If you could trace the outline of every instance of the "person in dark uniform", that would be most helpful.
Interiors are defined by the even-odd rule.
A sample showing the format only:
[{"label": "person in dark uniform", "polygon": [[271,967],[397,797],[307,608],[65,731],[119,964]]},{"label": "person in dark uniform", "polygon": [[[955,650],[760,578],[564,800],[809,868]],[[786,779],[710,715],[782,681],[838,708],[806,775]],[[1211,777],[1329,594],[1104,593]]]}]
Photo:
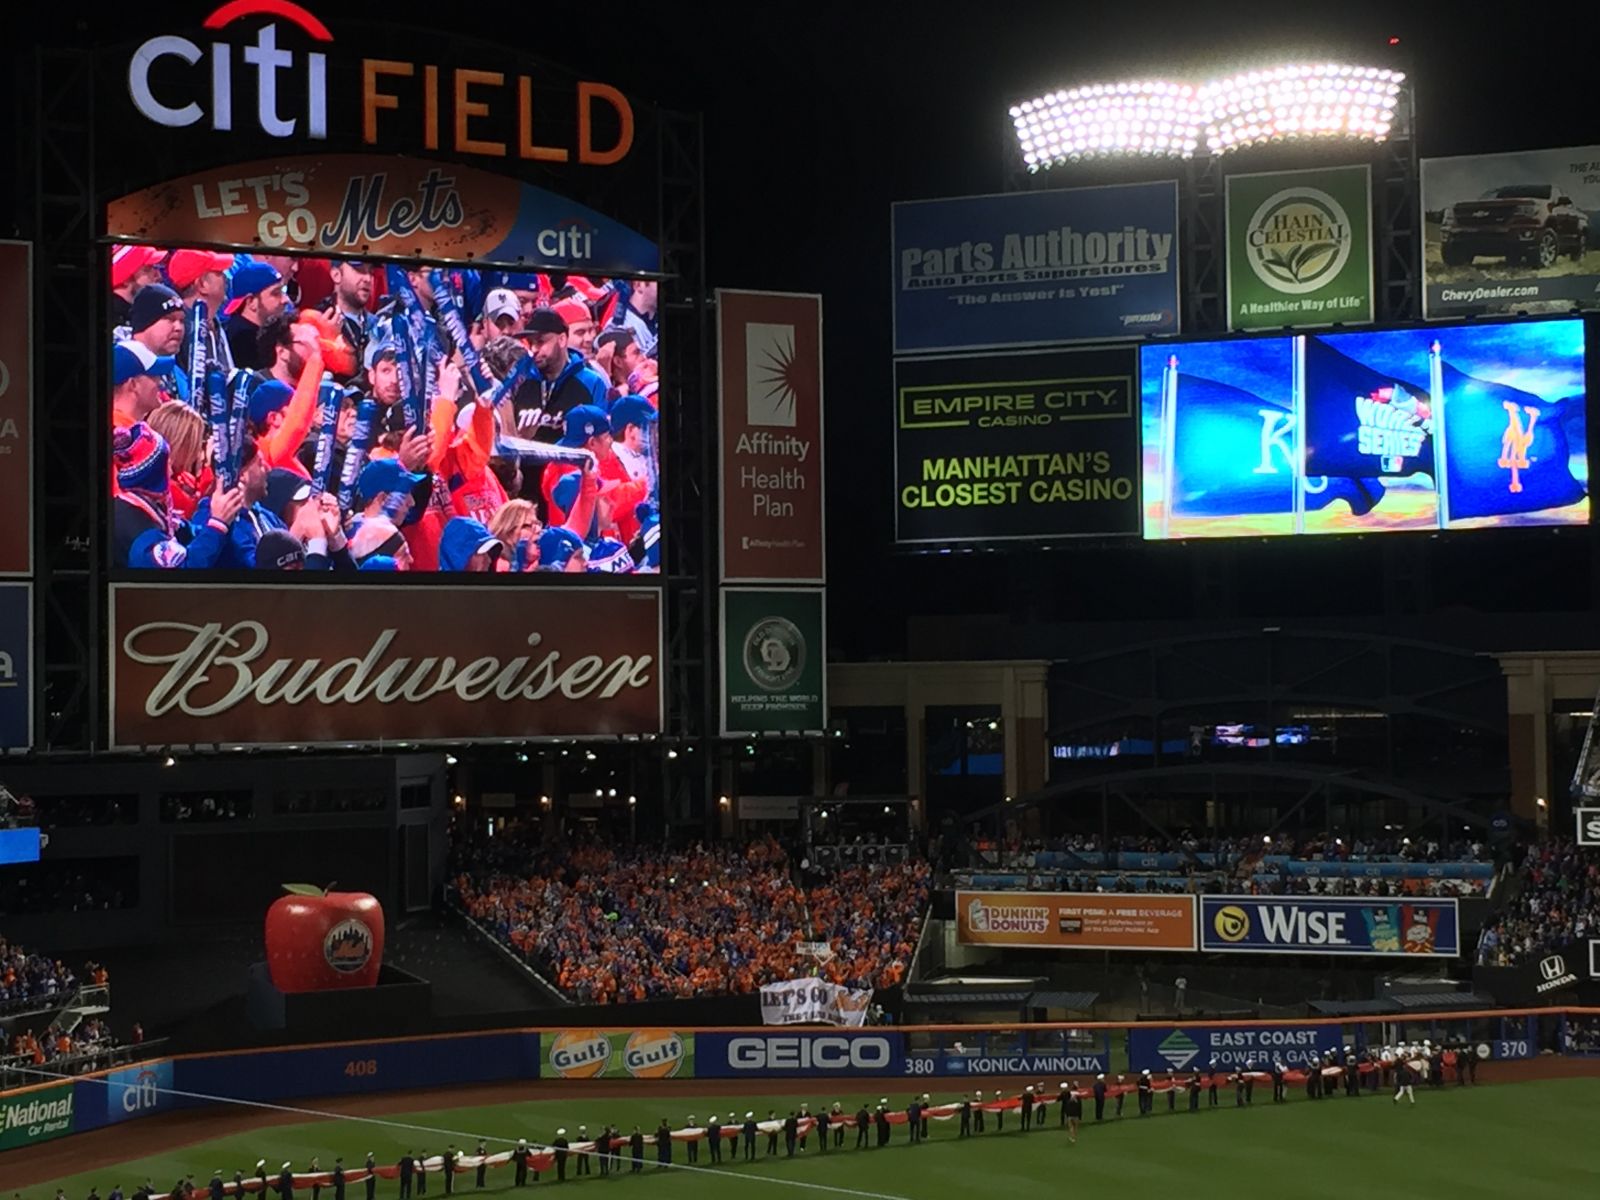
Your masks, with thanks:
[{"label": "person in dark uniform", "polygon": [[645,1139],[640,1128],[636,1123],[629,1139],[631,1159],[631,1173],[642,1173],[645,1148]]},{"label": "person in dark uniform", "polygon": [[1215,1108],[1219,1105],[1217,1076],[1218,1072],[1218,1062],[1217,1058],[1212,1058],[1208,1065],[1208,1107]]},{"label": "person in dark uniform", "polygon": [[334,1200],[346,1200],[346,1188],[345,1171],[343,1166],[342,1157],[336,1157],[334,1169],[332,1173],[332,1183],[334,1194]]},{"label": "person in dark uniform", "polygon": [[513,1154],[514,1176],[514,1187],[523,1187],[527,1185],[528,1179],[528,1149],[526,1139],[519,1139]]},{"label": "person in dark uniform", "polygon": [[1253,1057],[1247,1060],[1244,1077],[1245,1101],[1247,1106],[1253,1104],[1253,1093],[1258,1065]]},{"label": "person in dark uniform", "polygon": [[1116,1080],[1115,1111],[1115,1116],[1119,1118],[1122,1116],[1126,1093],[1125,1076],[1119,1073]]},{"label": "person in dark uniform", "polygon": [[856,1149],[860,1149],[868,1146],[868,1132],[870,1121],[870,1116],[866,1105],[864,1102],[858,1109],[855,1120],[857,1132]]},{"label": "person in dark uniform", "polygon": [[973,1108],[973,1133],[980,1134],[985,1133],[985,1111],[983,1107],[983,1098],[981,1090],[974,1093]]},{"label": "person in dark uniform", "polygon": [[657,1170],[669,1168],[672,1163],[672,1128],[664,1116],[656,1129],[655,1136],[658,1158]]},{"label": "person in dark uniform", "polygon": [[842,1149],[844,1144],[847,1120],[840,1102],[835,1101],[831,1109],[831,1118],[834,1130],[834,1149]]},{"label": "person in dark uniform", "polygon": [[877,1134],[877,1146],[880,1148],[888,1145],[891,1137],[891,1126],[885,1101],[880,1101],[876,1114]]},{"label": "person in dark uniform", "polygon": [[795,1156],[798,1137],[798,1119],[796,1111],[792,1110],[784,1119],[782,1125],[785,1148],[785,1156],[791,1158]]},{"label": "person in dark uniform", "polygon": [[[236,1168],[232,1181],[234,1196],[242,1198],[246,1195],[245,1178],[242,1170]],[[119,1187],[114,1187],[108,1195],[107,1200],[124,1200]]]},{"label": "person in dark uniform", "polygon": [[718,1164],[722,1161],[721,1132],[721,1124],[714,1112],[709,1119],[706,1129],[708,1141],[709,1161],[713,1164]]},{"label": "person in dark uniform", "polygon": [[1306,1092],[1308,1099],[1319,1099],[1321,1095],[1321,1057],[1313,1057],[1306,1067]]},{"label": "person in dark uniform", "polygon": [[767,1139],[766,1156],[776,1156],[778,1149],[778,1141],[781,1125],[774,1110],[769,1110],[769,1115],[765,1123],[767,1127]]},{"label": "person in dark uniform", "polygon": [[1167,1083],[1167,1099],[1169,1112],[1176,1112],[1176,1101],[1178,1092],[1181,1086],[1173,1073],[1169,1071]]},{"label": "person in dark uniform", "polygon": [[409,1151],[402,1155],[397,1165],[399,1188],[399,1200],[411,1200],[414,1169],[414,1156]]},{"label": "person in dark uniform", "polygon": [[428,1152],[424,1150],[416,1155],[415,1170],[415,1182],[417,1194],[422,1195],[426,1194],[426,1161],[428,1157]]},{"label": "person in dark uniform", "polygon": [[1059,1085],[1057,1101],[1058,1119],[1058,1128],[1065,1126],[1066,1118],[1066,1102],[1074,1086],[1064,1081]]},{"label": "person in dark uniform", "polygon": [[1272,1089],[1272,1102],[1277,1104],[1286,1102],[1285,1069],[1281,1059],[1275,1057],[1271,1065]]},{"label": "person in dark uniform", "polygon": [[[589,1175],[593,1172],[590,1160],[592,1152],[579,1149],[572,1149],[575,1169],[575,1177]],[[586,1125],[579,1125],[577,1133],[576,1143],[580,1144],[590,1141]]]},{"label": "person in dark uniform", "polygon": [[921,1126],[920,1136],[923,1141],[927,1140],[929,1133],[929,1110],[931,1106],[931,1099],[929,1094],[925,1092],[920,1098]]},{"label": "person in dark uniform", "polygon": [[914,1096],[908,1104],[906,1111],[909,1134],[909,1140],[911,1144],[917,1144],[921,1139],[921,1116],[920,1105]]},{"label": "person in dark uniform", "polygon": [[1188,1093],[1188,1111],[1193,1112],[1198,1111],[1202,1086],[1201,1074],[1197,1071],[1190,1076],[1187,1089]]},{"label": "person in dark uniform", "polygon": [[803,1103],[800,1108],[798,1115],[798,1148],[800,1153],[805,1153],[812,1118],[809,1112],[808,1105]]},{"label": "person in dark uniform", "polygon": [[964,1096],[959,1106],[959,1127],[958,1138],[965,1138],[971,1136],[972,1128],[972,1107],[971,1100]]},{"label": "person in dark uniform", "polygon": [[1138,1093],[1138,1112],[1141,1117],[1150,1116],[1153,1109],[1153,1079],[1150,1070],[1146,1069],[1141,1072],[1137,1083]]},{"label": "person in dark uniform", "polygon": [[[686,1139],[686,1156],[688,1163],[698,1163],[698,1137],[691,1136]],[[687,1118],[685,1130],[693,1130],[699,1128],[695,1116],[691,1113]]]},{"label": "person in dark uniform", "polygon": [[1030,1085],[1024,1088],[1021,1098],[1020,1119],[1022,1132],[1028,1132],[1032,1127],[1032,1123],[1034,1104],[1034,1088]]},{"label": "person in dark uniform", "polygon": [[487,1157],[487,1151],[485,1142],[481,1138],[477,1145],[476,1154],[479,1160],[475,1176],[475,1187],[482,1190],[486,1185]]},{"label": "person in dark uniform", "polygon": [[566,1168],[570,1144],[564,1128],[559,1128],[551,1144],[554,1156],[558,1182],[566,1180]]},{"label": "person in dark uniform", "polygon": [[756,1145],[757,1125],[753,1116],[753,1112],[747,1112],[742,1128],[742,1132],[744,1143],[744,1155],[745,1161],[754,1161],[756,1157]]},{"label": "person in dark uniform", "polygon": [[829,1140],[832,1117],[828,1109],[823,1108],[816,1117],[816,1125],[819,1136],[819,1143],[822,1153],[827,1153],[829,1148]]},{"label": "person in dark uniform", "polygon": [[[308,1167],[308,1173],[312,1178],[312,1200],[320,1200],[321,1189],[319,1160],[314,1156],[310,1161]],[[192,1192],[192,1188],[186,1184],[184,1196],[188,1197]]]},{"label": "person in dark uniform", "polygon": [[1073,1086],[1069,1087],[1063,1107],[1066,1114],[1066,1125],[1070,1144],[1076,1144],[1077,1135],[1083,1116],[1083,1102],[1078,1093],[1074,1082]]},{"label": "person in dark uniform", "polygon": [[1396,1091],[1392,1099],[1393,1103],[1397,1104],[1402,1095],[1406,1095],[1411,1105],[1415,1103],[1414,1089],[1415,1075],[1407,1056],[1403,1053],[1396,1065]]},{"label": "person in dark uniform", "polygon": [[1475,1086],[1480,1057],[1475,1046],[1468,1048],[1466,1052],[1466,1063],[1470,1083]]},{"label": "person in dark uniform", "polygon": [[[225,1192],[221,1169],[215,1169],[208,1185],[208,1189],[210,1200],[224,1200]],[[98,1196],[94,1195],[94,1200],[98,1200]]]},{"label": "person in dark uniform", "polygon": [[453,1194],[453,1183],[456,1165],[460,1155],[453,1145],[449,1145],[443,1159],[441,1168],[443,1175],[444,1194],[448,1196]]},{"label": "person in dark uniform", "polygon": [[1233,1073],[1231,1077],[1235,1088],[1236,1107],[1244,1107],[1245,1074],[1241,1067]]},{"label": "person in dark uniform", "polygon": [[614,1130],[610,1124],[606,1123],[602,1127],[597,1144],[599,1173],[603,1177],[608,1176],[612,1165],[615,1148],[615,1141]]},{"label": "person in dark uniform", "polygon": [[1432,1047],[1429,1063],[1429,1082],[1432,1087],[1437,1088],[1442,1087],[1445,1081],[1444,1060],[1444,1054],[1442,1045],[1436,1045]]},{"label": "person in dark uniform", "polygon": [[1345,1090],[1347,1097],[1358,1097],[1360,1093],[1360,1076],[1359,1065],[1352,1048],[1345,1047]]},{"label": "person in dark uniform", "polygon": [[284,1162],[281,1167],[277,1187],[281,1200],[292,1200],[294,1192],[294,1178],[290,1162]]},{"label": "person in dark uniform", "polygon": [[1097,1074],[1092,1090],[1094,1099],[1095,1117],[1096,1122],[1103,1120],[1104,1110],[1107,1091],[1107,1087],[1104,1074]]},{"label": "person in dark uniform", "polygon": [[1005,1109],[1000,1107],[1002,1099],[1002,1094],[998,1089],[994,1093],[994,1101],[996,1108],[994,1113],[996,1129],[997,1132],[1003,1132],[1005,1113]]}]

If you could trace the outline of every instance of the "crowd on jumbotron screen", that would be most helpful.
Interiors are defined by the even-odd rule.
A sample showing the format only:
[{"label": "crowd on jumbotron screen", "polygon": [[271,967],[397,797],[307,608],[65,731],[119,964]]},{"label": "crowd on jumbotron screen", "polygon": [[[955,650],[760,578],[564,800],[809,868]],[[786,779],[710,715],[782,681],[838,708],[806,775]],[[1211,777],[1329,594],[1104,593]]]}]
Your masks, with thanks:
[{"label": "crowd on jumbotron screen", "polygon": [[1516,879],[1505,908],[1486,925],[1479,944],[1479,961],[1481,965],[1507,966],[1536,961],[1573,943],[1600,936],[1600,849],[1578,847],[1571,839],[1554,839],[1529,846],[1519,865]]},{"label": "crowd on jumbotron screen", "polygon": [[656,282],[545,274],[386,266],[368,261],[239,254],[126,245],[115,250],[110,266],[113,566],[137,568],[243,570],[644,573],[660,570],[658,291]]},{"label": "crowd on jumbotron screen", "polygon": [[910,964],[929,899],[931,868],[923,861],[846,868],[804,883],[790,854],[769,838],[742,847],[697,845],[686,849],[589,844],[537,847],[500,836],[492,848],[477,841],[457,842],[455,895],[466,912],[541,971],[566,994],[579,1002],[601,1003],[753,992],[763,984],[810,974],[814,962],[800,958],[800,943],[827,942],[834,956],[819,968],[823,978],[853,988],[885,988],[901,983]]}]

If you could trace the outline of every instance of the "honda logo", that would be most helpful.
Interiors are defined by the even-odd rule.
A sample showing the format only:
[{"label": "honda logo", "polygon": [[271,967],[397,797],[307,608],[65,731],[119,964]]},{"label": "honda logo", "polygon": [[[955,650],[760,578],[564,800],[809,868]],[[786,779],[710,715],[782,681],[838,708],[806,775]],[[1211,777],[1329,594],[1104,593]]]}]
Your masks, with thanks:
[{"label": "honda logo", "polygon": [[1540,971],[1546,981],[1556,980],[1566,973],[1566,967],[1563,957],[1559,955],[1552,955],[1543,959],[1540,965]]}]

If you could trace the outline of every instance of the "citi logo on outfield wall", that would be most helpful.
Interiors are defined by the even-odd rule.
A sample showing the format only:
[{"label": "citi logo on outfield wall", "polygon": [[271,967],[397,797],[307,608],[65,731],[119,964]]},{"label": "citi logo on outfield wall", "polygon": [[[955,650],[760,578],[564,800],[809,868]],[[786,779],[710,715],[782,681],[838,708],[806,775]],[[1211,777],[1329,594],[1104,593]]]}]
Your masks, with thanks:
[{"label": "citi logo on outfield wall", "polygon": [[[619,163],[633,147],[634,117],[630,103],[617,88],[595,81],[576,82],[576,123],[563,145],[536,142],[533,77],[460,66],[447,67],[394,59],[362,58],[360,96],[330,95],[328,47],[334,36],[321,20],[293,0],[227,0],[201,22],[215,37],[206,47],[178,34],[151,36],[136,49],[127,67],[127,87],[135,109],[150,121],[173,130],[208,124],[211,130],[224,133],[254,128],[272,138],[320,141],[329,137],[330,119],[359,108],[361,140],[372,147],[397,142],[467,155],[601,166]],[[595,145],[595,118],[601,105],[612,110],[617,130],[613,146]],[[241,21],[252,23],[255,40],[240,45],[225,39]],[[495,140],[484,126],[496,117],[499,128],[516,131],[515,142]],[[311,44],[302,51],[290,48],[297,42]]]}]

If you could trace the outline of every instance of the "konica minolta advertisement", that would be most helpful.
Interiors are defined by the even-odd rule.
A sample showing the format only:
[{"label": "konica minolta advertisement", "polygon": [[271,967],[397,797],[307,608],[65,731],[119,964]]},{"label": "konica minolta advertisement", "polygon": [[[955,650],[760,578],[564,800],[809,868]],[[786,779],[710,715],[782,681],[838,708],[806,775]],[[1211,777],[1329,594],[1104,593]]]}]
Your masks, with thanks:
[{"label": "konica minolta advertisement", "polygon": [[1139,338],[1178,331],[1179,289],[1176,182],[1161,182],[1029,192],[896,203],[892,209],[894,273],[894,346],[897,354]]}]

